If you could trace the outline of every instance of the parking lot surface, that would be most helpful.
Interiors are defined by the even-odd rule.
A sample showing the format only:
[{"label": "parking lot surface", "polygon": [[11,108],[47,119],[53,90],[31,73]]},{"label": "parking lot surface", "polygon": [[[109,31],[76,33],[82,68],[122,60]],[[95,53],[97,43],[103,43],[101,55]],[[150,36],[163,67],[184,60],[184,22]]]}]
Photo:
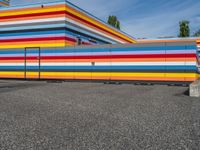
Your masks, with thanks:
[{"label": "parking lot surface", "polygon": [[146,86],[148,85],[121,84],[123,85],[95,83],[66,82],[58,83],[42,81],[26,81],[0,80],[0,149],[3,150],[93,150],[130,150],[134,149],[138,150],[142,149],[157,150],[165,149],[176,150],[182,149],[191,150],[200,150],[200,98],[192,98],[187,95],[187,87],[160,85]]}]

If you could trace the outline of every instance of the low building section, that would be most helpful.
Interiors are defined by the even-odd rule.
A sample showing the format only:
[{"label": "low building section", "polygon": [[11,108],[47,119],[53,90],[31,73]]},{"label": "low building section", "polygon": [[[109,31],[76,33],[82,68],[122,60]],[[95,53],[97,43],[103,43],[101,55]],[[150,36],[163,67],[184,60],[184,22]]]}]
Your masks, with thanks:
[{"label": "low building section", "polygon": [[195,42],[177,42],[175,43],[168,42],[164,43],[134,44],[123,45],[125,44],[90,46],[64,47],[60,48],[56,47],[52,48],[42,48],[10,49],[4,49],[0,51],[0,78],[13,78],[42,79],[67,79],[106,80],[149,81],[162,81],[191,82],[197,80],[199,77],[197,62],[197,46]]}]

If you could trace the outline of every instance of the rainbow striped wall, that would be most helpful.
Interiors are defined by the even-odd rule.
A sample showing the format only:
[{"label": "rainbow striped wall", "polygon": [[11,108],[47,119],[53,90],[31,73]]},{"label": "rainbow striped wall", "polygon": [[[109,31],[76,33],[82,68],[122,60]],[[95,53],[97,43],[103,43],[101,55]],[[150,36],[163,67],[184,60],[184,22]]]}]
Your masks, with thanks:
[{"label": "rainbow striped wall", "polygon": [[169,43],[170,41],[170,43],[185,42],[196,42],[197,46],[197,63],[199,70],[200,73],[200,38],[196,37],[191,37],[193,38],[172,38],[166,39],[168,38],[161,39],[163,38],[159,39],[141,39],[137,40],[137,43],[145,44],[146,43],[164,43],[162,42],[166,43],[165,42]]},{"label": "rainbow striped wall", "polygon": [[129,80],[150,81],[178,81],[191,82],[199,78],[197,63],[197,47],[195,42],[190,42],[162,43],[139,44],[129,44],[89,46],[67,47],[62,48],[56,47],[47,48],[5,49],[0,50],[0,78],[13,78],[42,79],[68,79],[97,80],[124,80],[131,81]]},{"label": "rainbow striped wall", "polygon": [[10,0],[0,0],[0,7],[9,6],[9,4]]},{"label": "rainbow striped wall", "polygon": [[3,8],[0,11],[0,49],[9,48],[41,47],[58,47],[73,46],[77,44],[77,39],[81,39],[83,45],[105,44],[128,43],[134,43],[135,41],[133,38],[122,32],[108,25],[90,14],[70,3],[66,1],[67,2],[57,2],[53,3],[39,4],[28,6],[13,7]]},{"label": "rainbow striped wall", "polygon": [[200,71],[200,40],[197,40],[197,44],[198,52],[198,63],[199,73]]}]

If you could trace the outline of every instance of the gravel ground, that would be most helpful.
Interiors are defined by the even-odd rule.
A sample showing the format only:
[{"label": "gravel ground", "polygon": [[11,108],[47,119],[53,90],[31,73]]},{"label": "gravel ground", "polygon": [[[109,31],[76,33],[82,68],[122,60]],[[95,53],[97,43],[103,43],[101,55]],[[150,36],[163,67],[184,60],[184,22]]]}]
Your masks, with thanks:
[{"label": "gravel ground", "polygon": [[98,83],[80,83],[76,82],[48,83],[44,81],[18,81],[0,80],[0,149],[3,150],[105,150],[130,150],[134,149],[138,150],[142,149],[157,150],[165,149],[174,150],[200,150],[200,99],[187,97],[187,87],[182,87],[162,85],[156,85],[150,86],[127,84],[118,85]]}]

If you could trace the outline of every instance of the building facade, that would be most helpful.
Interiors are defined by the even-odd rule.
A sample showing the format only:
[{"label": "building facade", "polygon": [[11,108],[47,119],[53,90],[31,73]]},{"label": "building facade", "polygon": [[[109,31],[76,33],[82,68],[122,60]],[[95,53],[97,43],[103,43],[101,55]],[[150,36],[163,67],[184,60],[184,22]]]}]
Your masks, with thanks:
[{"label": "building facade", "polygon": [[43,4],[37,4],[29,6],[9,7],[0,9],[0,49],[5,48],[14,48],[37,47],[58,47],[73,46],[79,44],[89,45],[102,44],[132,43],[135,42],[134,38],[112,27],[95,17],[85,11],[70,3],[66,1],[62,1],[64,2],[59,2]]},{"label": "building facade", "polygon": [[37,4],[29,6],[9,7],[0,9],[0,78],[40,79],[58,79],[81,80],[106,80],[139,81],[183,82],[192,82],[199,78],[199,57],[200,39],[174,39],[140,40],[136,40],[130,36],[110,26],[97,18],[74,5],[66,1],[43,4]]}]

